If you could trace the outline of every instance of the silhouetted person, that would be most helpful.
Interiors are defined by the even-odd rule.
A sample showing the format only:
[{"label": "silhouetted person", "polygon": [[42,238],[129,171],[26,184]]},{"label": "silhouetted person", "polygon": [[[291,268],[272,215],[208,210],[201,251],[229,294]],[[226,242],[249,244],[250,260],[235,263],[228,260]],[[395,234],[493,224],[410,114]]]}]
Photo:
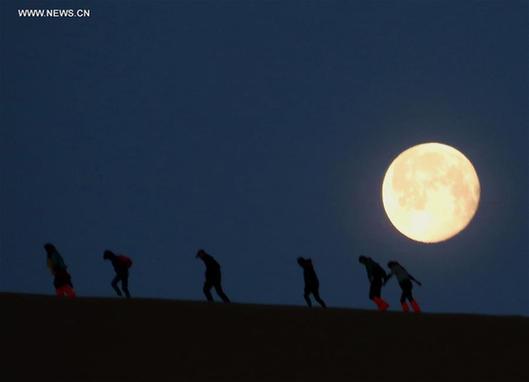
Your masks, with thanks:
[{"label": "silhouetted person", "polygon": [[105,250],[103,258],[106,260],[110,260],[114,268],[116,275],[112,281],[111,284],[113,288],[116,292],[118,296],[122,297],[122,291],[118,288],[118,283],[121,282],[121,288],[125,294],[126,298],[131,298],[130,293],[128,287],[129,269],[132,265],[132,261],[129,257],[122,255],[117,255],[109,250]]},{"label": "silhouetted person", "polygon": [[44,248],[47,254],[47,265],[51,272],[54,276],[54,286],[56,290],[56,295],[59,297],[67,297],[72,298],[76,297],[72,282],[71,277],[67,270],[67,267],[62,257],[54,245],[50,243],[45,243]]},{"label": "silhouetted person", "polygon": [[370,284],[369,297],[377,306],[379,311],[385,311],[389,306],[389,304],[381,298],[381,289],[386,279],[387,275],[384,269],[377,263],[369,257],[363,256],[359,256],[359,262],[365,266]]},{"label": "silhouetted person", "polygon": [[203,291],[208,301],[212,303],[213,298],[210,292],[211,288],[215,288],[217,295],[221,298],[224,303],[230,303],[230,300],[224,292],[221,285],[221,275],[220,266],[218,262],[211,256],[201,249],[197,251],[196,257],[201,259],[204,263],[206,267],[205,278],[205,282],[203,287]]},{"label": "silhouetted person", "polygon": [[319,281],[314,269],[311,258],[306,259],[302,257],[298,257],[297,260],[298,264],[303,268],[303,272],[305,285],[304,290],[304,297],[306,302],[309,307],[312,307],[312,304],[310,296],[312,294],[317,302],[324,308],[326,308],[326,304],[321,298],[319,294]]},{"label": "silhouetted person", "polygon": [[404,312],[409,312],[409,307],[406,302],[407,299],[410,303],[415,313],[420,313],[420,307],[414,299],[412,293],[413,286],[412,281],[416,282],[419,286],[423,285],[411,275],[407,271],[402,265],[395,261],[391,261],[387,264],[391,271],[389,275],[386,278],[384,283],[386,283],[394,274],[397,279],[402,291],[400,302]]}]

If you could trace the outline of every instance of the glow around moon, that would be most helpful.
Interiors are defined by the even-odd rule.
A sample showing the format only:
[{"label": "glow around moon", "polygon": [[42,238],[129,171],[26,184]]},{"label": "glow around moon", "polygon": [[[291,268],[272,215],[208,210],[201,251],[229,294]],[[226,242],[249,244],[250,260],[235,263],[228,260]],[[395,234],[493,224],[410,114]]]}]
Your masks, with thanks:
[{"label": "glow around moon", "polygon": [[431,243],[447,240],[462,231],[472,219],[478,207],[480,195],[480,183],[476,172],[472,164],[462,153],[450,146],[438,143],[425,143],[409,148],[396,157],[387,170],[382,187],[382,197],[385,210],[391,222],[402,234],[416,241]]}]

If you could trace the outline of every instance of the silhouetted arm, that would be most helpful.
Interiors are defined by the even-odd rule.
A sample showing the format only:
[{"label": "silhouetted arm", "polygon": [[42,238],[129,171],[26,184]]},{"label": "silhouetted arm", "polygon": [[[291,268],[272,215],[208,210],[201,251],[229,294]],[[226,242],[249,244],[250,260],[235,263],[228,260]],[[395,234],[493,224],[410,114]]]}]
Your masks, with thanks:
[{"label": "silhouetted arm", "polygon": [[388,276],[387,274],[386,277],[384,279],[384,285],[386,284],[389,279],[393,276],[393,272],[390,272]]},{"label": "silhouetted arm", "polygon": [[422,283],[417,280],[411,275],[409,275],[409,278],[417,284],[417,285],[422,286]]}]

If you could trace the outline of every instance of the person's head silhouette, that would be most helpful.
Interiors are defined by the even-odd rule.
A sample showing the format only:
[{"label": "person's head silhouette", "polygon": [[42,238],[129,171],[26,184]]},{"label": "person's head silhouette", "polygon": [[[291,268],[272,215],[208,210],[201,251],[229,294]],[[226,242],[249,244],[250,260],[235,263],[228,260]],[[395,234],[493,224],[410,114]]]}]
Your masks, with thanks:
[{"label": "person's head silhouette", "polygon": [[56,248],[53,244],[49,243],[45,243],[47,244],[44,244],[44,248],[48,255],[50,255],[56,252],[57,252]]},{"label": "person's head silhouette", "polygon": [[114,258],[115,256],[115,255],[112,251],[108,250],[105,250],[103,256],[104,260],[108,260]]}]

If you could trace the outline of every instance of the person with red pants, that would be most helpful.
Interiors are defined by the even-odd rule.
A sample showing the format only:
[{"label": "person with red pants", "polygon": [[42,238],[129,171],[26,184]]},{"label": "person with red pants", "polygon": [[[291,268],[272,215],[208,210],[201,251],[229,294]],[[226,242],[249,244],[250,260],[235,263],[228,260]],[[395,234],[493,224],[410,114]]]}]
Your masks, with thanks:
[{"label": "person with red pants", "polygon": [[104,260],[110,260],[112,264],[116,274],[114,278],[111,283],[112,287],[120,297],[123,295],[121,290],[119,289],[118,285],[121,281],[121,288],[126,297],[126,298],[130,299],[131,297],[128,287],[129,269],[132,265],[132,261],[129,257],[122,255],[117,255],[109,250],[105,250],[103,255]]},{"label": "person with red pants", "polygon": [[370,284],[369,297],[372,301],[376,304],[379,311],[384,311],[388,309],[389,305],[386,301],[382,299],[381,294],[381,290],[387,275],[384,269],[370,257],[360,256],[358,261],[365,266]]},{"label": "person with red pants", "polygon": [[54,245],[50,243],[45,243],[44,248],[47,254],[47,265],[54,277],[54,281],[53,283],[56,290],[56,295],[60,297],[76,298],[76,294],[74,290],[70,274],[68,273],[66,264]]},{"label": "person with red pants", "polygon": [[387,265],[391,271],[389,275],[385,278],[384,285],[394,274],[397,279],[402,291],[400,302],[403,310],[403,312],[409,312],[409,307],[406,301],[407,299],[412,307],[412,308],[415,313],[420,313],[420,308],[418,304],[415,300],[412,294],[413,285],[412,281],[421,286],[422,284],[417,280],[401,265],[395,261],[390,261]]}]

